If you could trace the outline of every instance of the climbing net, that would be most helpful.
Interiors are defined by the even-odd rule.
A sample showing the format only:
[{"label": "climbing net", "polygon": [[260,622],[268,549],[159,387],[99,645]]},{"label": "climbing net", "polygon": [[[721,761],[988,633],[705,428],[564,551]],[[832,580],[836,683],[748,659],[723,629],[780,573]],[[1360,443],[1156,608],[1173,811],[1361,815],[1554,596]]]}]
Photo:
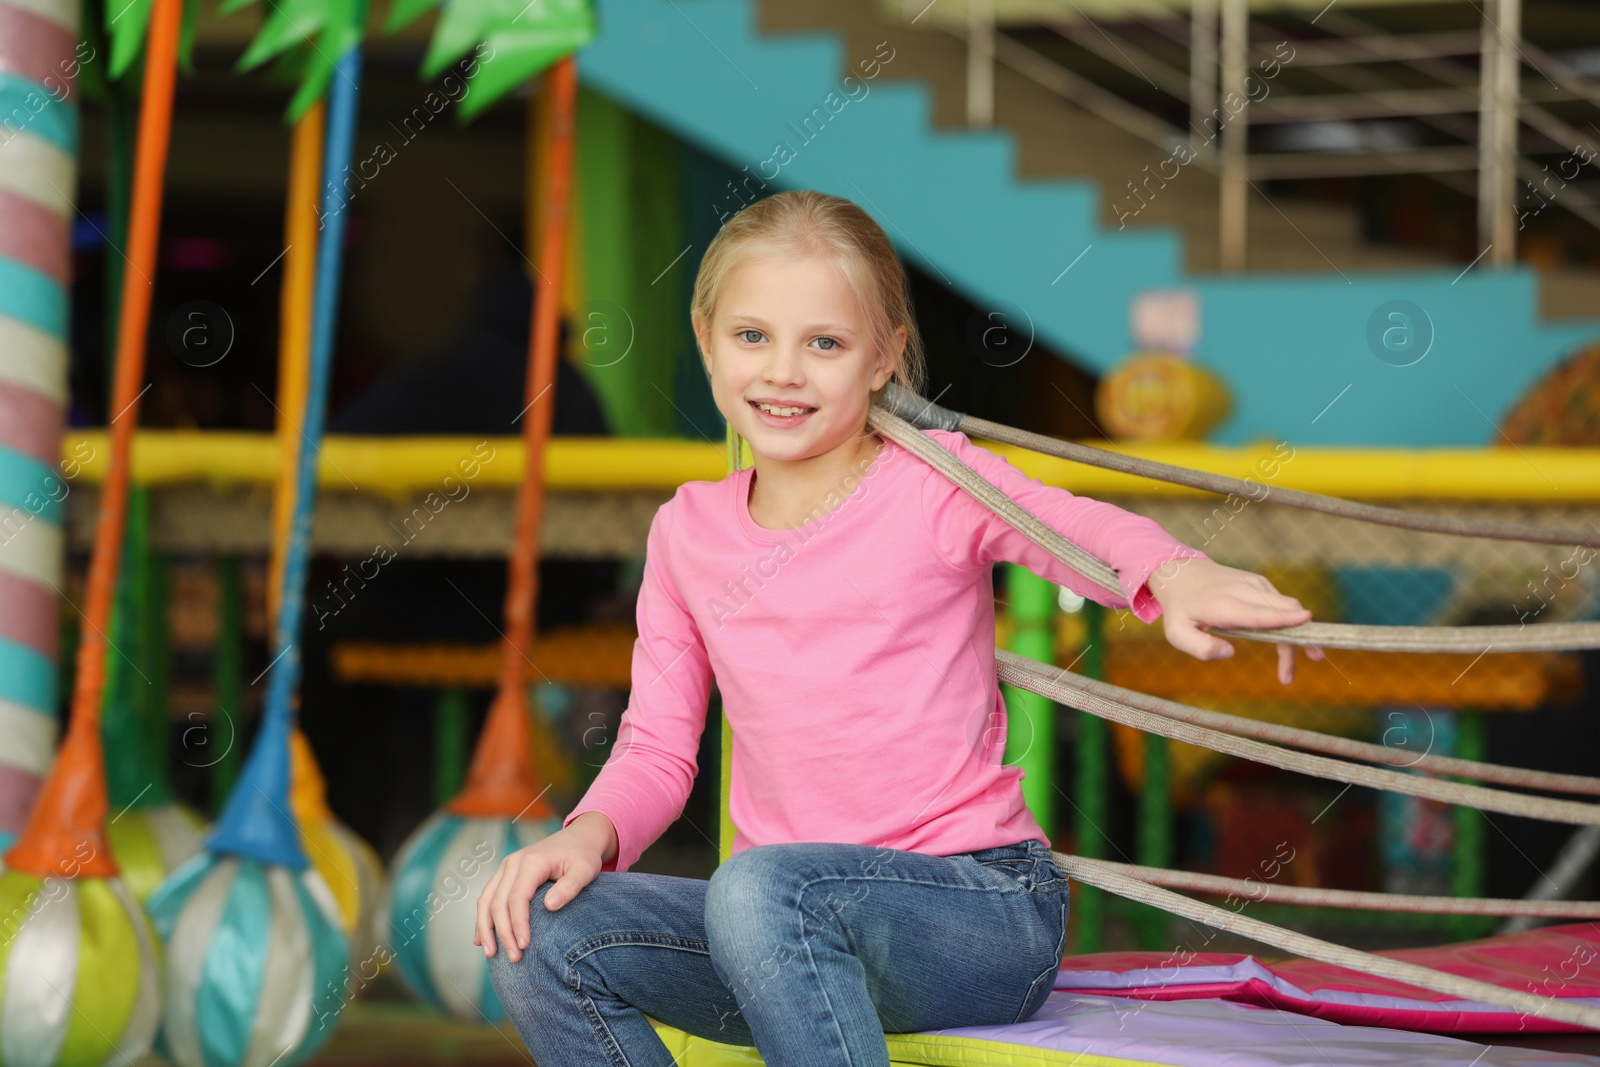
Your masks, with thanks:
[{"label": "climbing net", "polygon": [[[1418,755],[1343,737],[1216,712],[1132,691],[1000,649],[997,653],[1000,680],[1081,711],[1146,732],[1301,774],[1490,811],[1582,826],[1600,826],[1600,804],[1509,792],[1503,785],[1586,796],[1600,795],[1600,780],[1430,754]],[[1107,892],[1315,960],[1348,967],[1441,993],[1600,1030],[1600,1009],[1478,981],[1329,942],[1183,896],[1172,889],[1276,898],[1285,903],[1417,912],[1569,918],[1600,918],[1600,903],[1426,896],[1267,886],[1258,882],[1116,863],[1056,852],[1052,856],[1067,875]],[[1600,546],[1600,532],[1412,512],[1257,484],[1077,445],[948,411],[891,384],[869,412],[868,427],[918,456],[1057,559],[1119,598],[1122,591],[1112,568],[1051,528],[918,428],[950,429],[1144,477],[1410,530],[1561,545]],[[1560,651],[1600,648],[1600,622],[1558,622],[1516,626],[1389,626],[1310,622],[1298,626],[1213,632],[1247,640],[1342,649],[1460,653]],[[1469,777],[1489,786],[1429,775]]]}]

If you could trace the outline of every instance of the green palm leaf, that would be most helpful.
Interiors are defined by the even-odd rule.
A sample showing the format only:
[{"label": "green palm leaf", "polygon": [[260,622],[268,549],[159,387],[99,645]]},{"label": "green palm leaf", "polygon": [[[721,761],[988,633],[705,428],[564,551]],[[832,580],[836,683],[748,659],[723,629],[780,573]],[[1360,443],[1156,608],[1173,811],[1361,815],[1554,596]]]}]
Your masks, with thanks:
[{"label": "green palm leaf", "polygon": [[[297,121],[313,103],[324,95],[339,57],[362,39],[362,11],[358,0],[265,0],[270,8],[257,35],[238,62],[238,70],[249,70],[276,58],[299,66],[300,84],[287,109],[286,121]],[[234,14],[258,0],[225,0],[218,9],[221,15]]]},{"label": "green palm leaf", "polygon": [[[443,9],[421,68],[423,78],[433,78],[468,51],[478,51],[478,60],[470,78],[471,91],[462,98],[457,120],[465,122],[557,61],[587,44],[596,34],[594,11],[589,0],[443,0]],[[385,29],[393,33],[439,4],[439,0],[396,0]]]},{"label": "green palm leaf", "polygon": [[[105,7],[105,30],[110,43],[109,75],[120,79],[142,53],[147,36],[154,0],[107,0]],[[185,73],[193,74],[192,53],[200,0],[184,0],[178,46],[178,62]]]}]

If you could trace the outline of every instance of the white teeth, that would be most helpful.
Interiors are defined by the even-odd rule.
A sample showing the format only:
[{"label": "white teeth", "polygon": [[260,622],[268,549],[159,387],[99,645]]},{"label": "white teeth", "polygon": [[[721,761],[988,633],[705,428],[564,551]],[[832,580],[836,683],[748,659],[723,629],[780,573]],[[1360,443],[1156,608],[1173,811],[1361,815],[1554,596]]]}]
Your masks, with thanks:
[{"label": "white teeth", "polygon": [[788,416],[795,415],[811,410],[807,408],[795,407],[776,407],[771,405],[758,403],[757,405],[762,411],[781,416]]}]

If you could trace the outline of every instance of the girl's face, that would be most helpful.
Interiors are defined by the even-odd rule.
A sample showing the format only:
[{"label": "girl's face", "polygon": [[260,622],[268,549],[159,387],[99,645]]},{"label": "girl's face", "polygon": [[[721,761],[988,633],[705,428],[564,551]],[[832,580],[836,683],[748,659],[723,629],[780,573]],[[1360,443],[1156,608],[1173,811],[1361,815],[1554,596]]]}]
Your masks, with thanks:
[{"label": "girl's face", "polygon": [[[889,381],[898,353],[878,353],[868,337],[867,323],[841,273],[820,256],[784,260],[753,257],[731,271],[718,298],[712,323],[701,326],[700,344],[718,409],[756,454],[782,461],[803,460],[831,451],[863,433],[871,393]],[[897,330],[896,344],[904,346],[904,327]]]}]

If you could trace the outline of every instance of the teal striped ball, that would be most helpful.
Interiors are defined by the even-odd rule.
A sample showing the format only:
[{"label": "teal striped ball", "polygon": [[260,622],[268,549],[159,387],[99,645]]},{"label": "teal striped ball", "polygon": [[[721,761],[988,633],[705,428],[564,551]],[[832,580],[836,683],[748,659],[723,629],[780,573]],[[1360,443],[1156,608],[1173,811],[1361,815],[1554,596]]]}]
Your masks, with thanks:
[{"label": "teal striped ball", "polygon": [[171,874],[145,904],[166,948],[165,1007],[157,1049],[179,1067],[287,1067],[307,1059],[333,1033],[344,1007],[349,950],[333,894],[313,866],[298,870],[249,858],[203,851]]},{"label": "teal striped ball", "polygon": [[415,996],[462,1020],[498,1023],[504,1012],[493,989],[482,948],[473,943],[479,895],[506,855],[555,833],[561,826],[560,819],[526,819],[462,817],[439,811],[425,821],[406,841],[392,863],[382,925],[403,983]]}]

